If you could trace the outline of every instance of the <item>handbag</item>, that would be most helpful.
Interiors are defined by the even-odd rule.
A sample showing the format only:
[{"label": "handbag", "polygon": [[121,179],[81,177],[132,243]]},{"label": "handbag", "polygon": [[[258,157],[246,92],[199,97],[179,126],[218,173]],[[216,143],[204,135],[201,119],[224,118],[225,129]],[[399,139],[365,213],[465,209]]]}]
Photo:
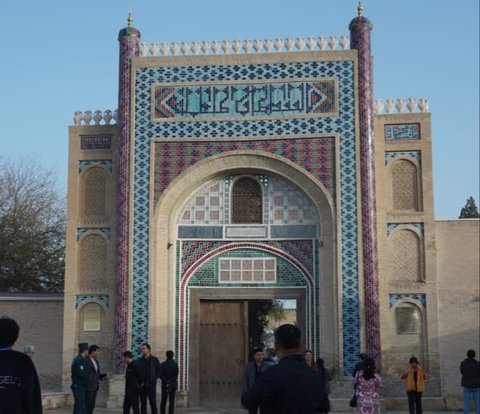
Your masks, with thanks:
[{"label": "handbag", "polygon": [[355,393],[351,399],[350,398],[349,405],[350,407],[355,408],[357,405],[357,397]]}]

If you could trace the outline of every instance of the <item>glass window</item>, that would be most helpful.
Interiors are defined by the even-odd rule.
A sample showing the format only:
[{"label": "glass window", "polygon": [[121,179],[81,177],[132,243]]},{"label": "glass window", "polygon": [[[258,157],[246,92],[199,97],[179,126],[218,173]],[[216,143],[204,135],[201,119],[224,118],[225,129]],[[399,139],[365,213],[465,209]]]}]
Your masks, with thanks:
[{"label": "glass window", "polygon": [[398,334],[416,334],[420,333],[421,329],[421,319],[420,310],[416,306],[410,305],[403,305],[405,306],[400,306],[395,309],[395,312],[397,331]]},{"label": "glass window", "polygon": [[88,303],[83,308],[83,331],[101,331],[101,308],[99,304],[93,303]]}]

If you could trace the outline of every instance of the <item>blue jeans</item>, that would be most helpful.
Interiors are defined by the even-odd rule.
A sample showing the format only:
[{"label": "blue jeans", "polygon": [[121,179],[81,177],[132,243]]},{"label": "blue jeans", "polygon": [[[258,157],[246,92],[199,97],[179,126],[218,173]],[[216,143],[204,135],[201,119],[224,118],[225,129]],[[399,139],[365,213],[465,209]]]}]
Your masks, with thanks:
[{"label": "blue jeans", "polygon": [[463,387],[464,393],[464,414],[469,414],[470,410],[470,402],[473,398],[474,402],[475,412],[476,414],[480,414],[480,388],[469,388]]}]

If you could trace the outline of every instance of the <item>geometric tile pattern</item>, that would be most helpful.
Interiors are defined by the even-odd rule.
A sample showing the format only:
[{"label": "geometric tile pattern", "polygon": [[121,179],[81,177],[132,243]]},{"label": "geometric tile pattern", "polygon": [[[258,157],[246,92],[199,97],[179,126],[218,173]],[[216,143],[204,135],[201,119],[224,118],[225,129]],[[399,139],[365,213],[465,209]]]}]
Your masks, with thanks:
[{"label": "geometric tile pattern", "polygon": [[79,241],[86,233],[93,232],[100,232],[105,235],[106,239],[110,239],[111,234],[111,230],[109,227],[99,228],[90,227],[88,228],[77,228],[77,241]]},{"label": "geometric tile pattern", "polygon": [[[375,159],[373,129],[373,59],[371,53],[371,38],[372,22],[361,14],[352,20],[349,26],[351,43],[350,48],[358,51],[358,100],[359,134],[361,199],[363,270],[365,305],[365,341],[367,353],[377,361],[377,367],[381,371],[380,307],[376,216]],[[351,361],[354,355],[346,353],[344,347],[344,357]],[[344,365],[344,374],[349,375],[348,364]]]},{"label": "geometric tile pattern", "polygon": [[391,309],[395,303],[400,300],[407,299],[414,299],[421,303],[424,308],[426,308],[426,295],[423,293],[399,293],[395,294],[389,294],[389,304]]},{"label": "geometric tile pattern", "polygon": [[334,196],[335,164],[335,145],[334,138],[313,138],[303,139],[299,138],[268,140],[237,141],[233,140],[219,141],[204,141],[200,139],[195,141],[155,142],[154,147],[155,158],[154,163],[154,198],[155,202],[172,181],[186,168],[205,158],[228,151],[239,150],[260,150],[288,158],[301,166],[318,178],[330,193]]},{"label": "geometric tile pattern", "polygon": [[109,295],[75,295],[75,308],[77,308],[82,304],[86,302],[96,301],[102,303],[107,309],[109,306]]},{"label": "geometric tile pattern", "polygon": [[421,151],[390,151],[386,151],[385,154],[385,165],[387,165],[393,160],[400,157],[405,158],[411,158],[415,160],[420,164],[421,162]]},{"label": "geometric tile pattern", "polygon": [[[301,224],[314,224],[318,223],[318,215],[316,210],[306,196],[290,184],[270,176],[262,186],[262,190],[268,197],[268,205],[263,204],[263,223],[282,225]],[[224,214],[228,208],[225,204],[225,199],[224,195],[230,190],[226,188],[225,178],[219,177],[207,183],[203,188],[196,191],[188,201],[180,215],[180,219],[179,223],[184,225],[193,224],[198,225],[213,224],[217,225],[222,224],[229,224]],[[228,176],[232,178],[235,176]]]},{"label": "geometric tile pattern", "polygon": [[410,226],[415,228],[419,230],[421,234],[424,234],[424,224],[422,223],[388,223],[387,226],[387,236],[390,236],[395,229],[399,226]]},{"label": "geometric tile pattern", "polygon": [[110,172],[112,172],[112,160],[106,159],[102,159],[98,160],[80,160],[79,163],[79,173],[82,173],[85,169],[87,167],[90,165],[97,165],[101,167]]},{"label": "geometric tile pattern", "polygon": [[392,140],[420,140],[420,124],[415,123],[413,124],[399,124],[385,125],[385,138],[387,141]]},{"label": "geometric tile pattern", "polygon": [[[132,335],[132,348],[136,348],[147,339],[148,327],[148,264],[150,197],[152,190],[155,201],[177,176],[189,166],[200,160],[222,152],[238,149],[251,149],[282,155],[311,172],[332,192],[336,186],[328,167],[330,156],[333,173],[335,160],[333,138],[316,138],[314,134],[337,134],[339,138],[340,181],[339,186],[339,229],[341,233],[339,249],[341,255],[342,301],[344,336],[344,365],[346,370],[353,369],[360,346],[360,327],[358,287],[357,192],[355,122],[354,61],[305,61],[298,62],[245,64],[227,65],[141,67],[136,69],[134,76],[134,99],[135,111],[133,167],[133,205],[131,226],[133,235],[131,258],[133,262]],[[246,83],[253,79],[257,81],[299,82],[310,79],[335,78],[338,90],[338,116],[267,119],[198,121],[152,122],[150,93],[154,84],[231,81]],[[150,164],[152,160],[154,167],[154,188],[150,190]],[[319,151],[324,151],[325,161],[320,163],[316,156]],[[150,149],[154,141],[154,160],[150,159]],[[214,243],[219,241],[206,241],[199,244]],[[311,264],[315,254],[307,258]],[[176,306],[186,306],[181,300]]]},{"label": "geometric tile pattern", "polygon": [[332,113],[336,110],[335,81],[323,79],[316,81],[279,82],[260,83],[256,82],[241,84],[236,83],[202,84],[184,85],[178,84],[156,85],[152,86],[153,108],[152,118],[157,121],[167,121],[183,119],[190,122],[198,120],[233,119],[246,119],[280,117],[297,117],[307,115],[317,115]]}]

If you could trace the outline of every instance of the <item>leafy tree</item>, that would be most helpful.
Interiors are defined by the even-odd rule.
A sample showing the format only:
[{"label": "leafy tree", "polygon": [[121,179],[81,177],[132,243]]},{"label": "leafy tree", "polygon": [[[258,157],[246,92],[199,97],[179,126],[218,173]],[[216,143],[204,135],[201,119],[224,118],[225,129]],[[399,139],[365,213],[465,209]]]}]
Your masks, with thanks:
[{"label": "leafy tree", "polygon": [[42,168],[37,162],[29,160],[12,161],[0,159],[0,291],[20,292],[33,291],[59,292],[63,290],[64,274],[65,228],[65,201],[59,194],[56,188],[53,171]]},{"label": "leafy tree", "polygon": [[461,219],[468,218],[480,218],[478,208],[473,197],[472,196],[467,199],[466,206],[462,208],[460,214],[459,218]]},{"label": "leafy tree", "polygon": [[271,320],[274,321],[279,321],[285,319],[285,311],[282,302],[278,300],[252,300],[248,302],[248,318],[249,340],[249,354],[250,356],[254,348],[259,346],[264,347],[263,338],[264,338],[265,330]]}]

